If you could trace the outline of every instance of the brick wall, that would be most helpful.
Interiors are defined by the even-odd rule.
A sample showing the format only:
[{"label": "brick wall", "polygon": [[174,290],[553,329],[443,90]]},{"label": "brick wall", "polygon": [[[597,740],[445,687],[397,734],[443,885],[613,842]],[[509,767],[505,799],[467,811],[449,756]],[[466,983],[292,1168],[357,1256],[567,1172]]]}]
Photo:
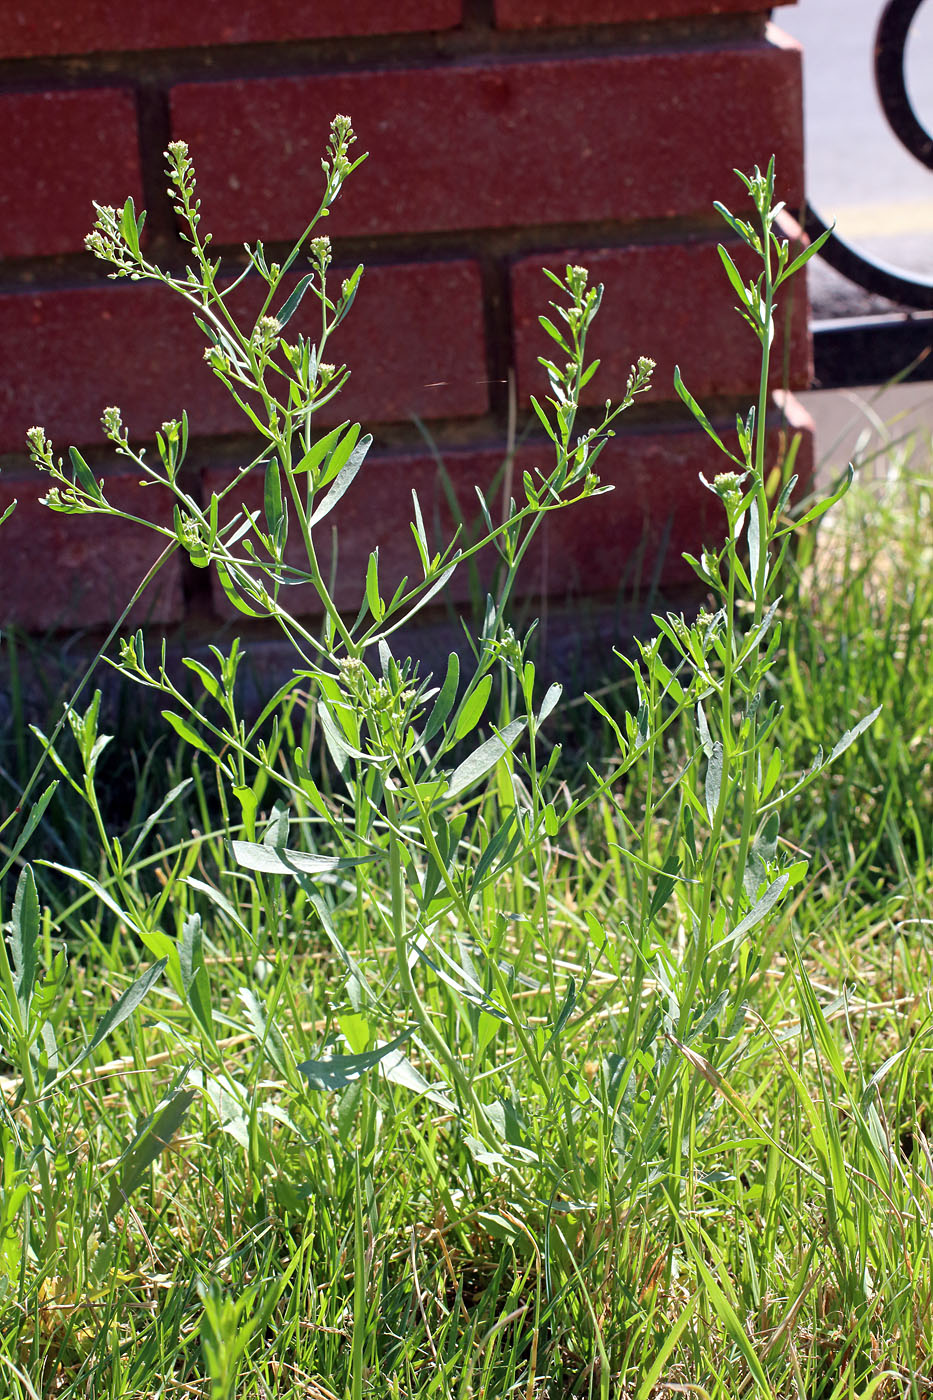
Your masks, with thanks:
[{"label": "brick wall", "polygon": [[[43,424],[59,450],[78,444],[126,509],[154,509],[154,496],[106,452],[98,419],[105,405],[118,404],[138,444],[187,407],[194,439],[188,477],[209,494],[249,453],[240,418],[201,360],[203,343],[182,306],[153,286],[112,282],[82,248],[95,200],[117,204],[128,194],[149,210],[149,252],[164,263],[184,266],[160,155],[169,139],[188,140],[197,166],[205,225],[236,270],[243,240],[262,238],[274,255],[302,230],[319,199],[321,158],[332,114],[346,111],[370,160],[353,176],[327,225],[339,261],[367,265],[360,294],[334,348],[354,371],[338,417],[359,417],[376,436],[364,483],[345,499],[341,520],[341,588],[357,602],[360,550],[381,539],[384,577],[407,570],[410,486],[441,516],[447,508],[434,459],[413,419],[417,414],[445,458],[452,487],[469,511],[473,482],[492,483],[502,457],[513,380],[522,424],[528,393],[543,390],[536,358],[548,346],[536,320],[549,298],[541,267],[583,262],[607,289],[591,348],[603,361],[592,400],[620,396],[630,364],[642,352],[659,361],[655,387],[601,459],[601,474],[619,489],[554,519],[526,581],[532,592],[611,595],[657,567],[671,586],[683,577],[678,550],[696,545],[717,504],[697,486],[697,472],[718,467],[672,393],[673,362],[716,417],[728,423],[756,388],[756,346],[735,315],[715,247],[722,234],[711,201],[740,202],[733,170],[776,158],[781,196],[795,209],[803,200],[800,53],[770,22],[767,0],[348,0],[269,0],[233,14],[226,0],[115,5],[109,0],[10,0],[0,8],[0,121],[5,139],[0,174],[0,510],[15,495],[20,507],[0,533],[0,621],[43,632],[108,625],[154,555],[152,538],[139,529],[55,516],[37,505],[44,488],[24,460],[24,432]],[[206,575],[175,558],[144,611],[152,621],[211,629],[227,616]],[[776,381],[803,388],[810,377],[805,305],[801,297]],[[532,432],[519,451],[519,467],[545,453]]]}]

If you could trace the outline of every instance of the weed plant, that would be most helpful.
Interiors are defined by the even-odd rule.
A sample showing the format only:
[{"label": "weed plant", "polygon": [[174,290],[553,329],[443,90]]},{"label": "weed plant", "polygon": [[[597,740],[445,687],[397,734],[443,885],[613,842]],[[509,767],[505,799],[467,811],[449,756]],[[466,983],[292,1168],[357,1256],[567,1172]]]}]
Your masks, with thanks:
[{"label": "weed plant", "polygon": [[[804,263],[775,232],[774,167],[742,179],[750,218],[719,211],[761,266],[748,285],[721,249],[726,277],[761,351],[760,395],[727,445],[677,375],[679,397],[728,459],[709,486],[723,504],[724,542],[691,560],[712,601],[696,619],[665,615],[627,663],[632,705],[609,693],[586,700],[603,725],[584,784],[569,789],[548,730],[563,703],[509,625],[509,591],[543,516],[602,490],[595,468],[618,415],[649,385],[651,361],[634,366],[622,403],[578,436],[579,394],[594,372],[585,344],[602,295],[580,267],[555,276],[547,399],[534,405],[554,466],[524,479],[499,524],[480,493],[481,537],[432,551],[413,495],[420,579],[386,582],[372,551],[354,618],[339,609],[319,557],[320,526],[365,466],[369,438],[348,422],[317,438],[313,413],[339,391],[347,371],[324,358],[360,287],[362,268],[334,289],[329,241],[315,230],[354,168],[350,122],[335,118],[319,211],[284,264],[250,247],[249,270],[266,289],[254,321],[240,326],[200,219],[193,166],[183,143],[170,146],[168,176],[191,256],[183,278],[148,262],[134,205],[101,209],[88,245],[120,276],[155,280],[189,303],[207,340],[206,360],[257,432],[264,510],[236,510],[238,481],[203,504],[184,485],[187,417],[162,425],[155,463],[131,443],[115,407],[103,415],[109,441],[175,503],[161,561],[182,548],[246,617],[273,620],[293,648],[295,669],[253,724],[240,714],[241,645],[185,662],[202,693],[195,699],[130,635],[112,665],[160,697],[181,753],[158,793],[152,769],[130,829],[110,830],[101,799],[108,754],[98,700],[72,705],[42,743],[61,790],[97,831],[95,860],[23,863],[55,784],[6,824],[8,960],[0,962],[3,1049],[0,1356],[13,1395],[313,1397],[786,1396],[926,1395],[933,1337],[929,1101],[924,785],[908,698],[868,752],[855,745],[915,663],[924,619],[890,589],[887,667],[812,616],[806,533],[843,490],[795,512],[792,464],[766,461],[764,432],[777,294]],[[393,637],[484,547],[502,566],[467,668],[452,651],[442,677],[393,652]],[[119,516],[78,451],[66,468],[39,427],[29,440],[53,510]],[[317,631],[287,608],[295,584],[315,589],[324,621]],[[70,882],[70,904],[42,906],[36,868]],[[305,297],[321,316],[315,339],[291,328]],[[879,864],[891,855],[881,906],[871,902]],[[195,831],[170,830],[178,809],[196,813]],[[787,544],[802,530],[804,543],[790,571]],[[303,255],[311,270],[282,282]]]}]

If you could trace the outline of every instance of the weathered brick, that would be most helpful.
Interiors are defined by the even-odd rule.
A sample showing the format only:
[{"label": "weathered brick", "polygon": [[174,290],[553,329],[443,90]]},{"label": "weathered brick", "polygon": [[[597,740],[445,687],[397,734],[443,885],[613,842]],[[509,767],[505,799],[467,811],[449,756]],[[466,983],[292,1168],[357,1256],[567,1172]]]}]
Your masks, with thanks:
[{"label": "weathered brick", "polygon": [[[27,427],[41,423],[58,445],[102,442],[99,420],[104,406],[117,404],[133,437],[150,439],[160,423],[187,408],[194,436],[244,432],[247,421],[203,362],[204,340],[183,303],[162,288],[119,283],[100,287],[0,296],[0,343],[8,348],[7,371],[0,381],[0,452],[22,448]],[[353,416],[369,422],[482,414],[488,407],[481,282],[478,266],[468,260],[375,266],[367,270],[351,312],[328,347],[328,353],[345,361],[354,372],[346,390],[319,415],[324,424]],[[320,322],[310,293],[288,327],[314,335]],[[245,299],[253,304],[259,283],[254,280]]]},{"label": "weathered brick", "polygon": [[608,220],[631,221],[708,213],[713,200],[734,189],[733,167],[748,168],[776,153],[781,197],[797,208],[803,199],[800,54],[796,46],[762,40],[713,48],[670,48],[591,57],[492,60],[413,70],[377,71],[178,85],[172,93],[172,131],[190,143],[197,165],[206,225],[222,241],[296,236],[321,190],[319,160],[333,113],[348,112],[369,159],[348,182],[329,223],[331,235],[406,233]]},{"label": "weathered brick", "polygon": [[3,133],[4,156],[0,169],[0,258],[55,254],[81,249],[94,220],[93,201],[116,204],[131,194],[138,203],[141,193],[135,100],[129,91],[113,88],[19,93],[0,96],[0,129]]},{"label": "weathered brick", "polygon": [[[561,359],[559,349],[541,327],[538,319],[553,288],[540,271],[545,265],[561,274],[568,263],[587,266],[592,284],[604,283],[603,305],[587,340],[587,357],[601,360],[600,368],[584,391],[584,402],[597,404],[622,397],[629,370],[640,354],[657,360],[651,400],[674,398],[673,371],[677,363],[693,396],[708,397],[755,393],[758,389],[760,353],[757,339],[733,309],[736,298],[713,242],[638,245],[609,249],[574,249],[522,259],[512,271],[513,318],[519,401],[538,391],[547,379],[536,358]],[[805,281],[802,276],[795,281],[789,359],[785,368],[781,337],[772,353],[772,384],[783,386],[786,370],[791,388],[807,388],[811,377]],[[730,240],[728,250],[745,276],[751,276],[755,266],[743,245]]]},{"label": "weathered brick", "polygon": [[183,0],[150,0],[138,5],[114,5],[113,0],[15,0],[8,0],[0,9],[0,52],[6,57],[32,56],[301,40],[313,38],[448,29],[461,23],[461,0],[394,0],[390,6],[377,0],[341,0],[341,4],[323,4],[318,0],[263,0],[263,4],[232,6],[225,0],[207,0],[195,6]]},{"label": "weathered brick", "polygon": [[[608,444],[598,462],[599,475],[615,490],[548,516],[527,556],[517,587],[517,596],[589,596],[625,594],[654,581],[673,588],[695,577],[680,554],[718,543],[723,524],[721,503],[699,482],[700,471],[710,477],[720,470],[723,460],[705,434],[689,425],[665,430],[653,429],[621,435]],[[382,593],[388,597],[403,577],[422,577],[409,523],[412,517],[411,490],[417,490],[431,546],[439,547],[450,538],[453,523],[446,490],[453,488],[462,520],[476,521],[475,483],[485,490],[494,517],[500,513],[502,455],[493,450],[444,452],[448,484],[446,489],[434,461],[425,455],[389,454],[368,458],[355,482],[318,533],[319,560],[326,577],[330,562],[332,525],[339,531],[336,601],[342,610],[354,613],[362,601],[368,553],[379,546]],[[812,474],[812,426],[791,398],[786,405],[791,430],[804,433],[796,468],[803,481]],[[263,510],[262,475],[252,474],[227,498],[232,504]],[[549,447],[524,445],[517,456],[513,477],[519,493],[522,469],[549,466]],[[287,590],[286,604],[296,615],[321,612],[310,585]],[[459,606],[471,597],[470,569],[465,565],[451,582],[442,600]],[[205,496],[226,487],[234,472],[211,467],[201,474]],[[299,568],[304,558],[299,533],[293,528],[289,542],[288,561]],[[220,617],[238,616],[213,579],[214,606]],[[776,461],[781,432],[776,424],[769,432],[769,457]],[[482,567],[484,579],[493,560],[489,552]]]},{"label": "weathered brick", "polygon": [[[0,624],[39,633],[110,625],[118,616],[164,546],[165,539],[128,522],[98,516],[76,517],[54,512],[39,503],[50,482],[38,473],[17,478],[5,472],[0,479],[0,515],[14,498],[19,502],[0,532]],[[183,614],[181,570],[177,554],[166,563],[130,617],[135,626],[150,622],[166,623],[180,620]],[[172,525],[171,501],[166,490],[141,488],[135,476],[122,471],[106,478],[106,495],[118,509],[146,516],[163,525]]]},{"label": "weathered brick", "polygon": [[768,13],[775,4],[793,4],[798,0],[495,0],[496,25],[501,28],[514,29],[591,24],[616,24],[679,18],[702,18],[715,15],[754,12]]}]

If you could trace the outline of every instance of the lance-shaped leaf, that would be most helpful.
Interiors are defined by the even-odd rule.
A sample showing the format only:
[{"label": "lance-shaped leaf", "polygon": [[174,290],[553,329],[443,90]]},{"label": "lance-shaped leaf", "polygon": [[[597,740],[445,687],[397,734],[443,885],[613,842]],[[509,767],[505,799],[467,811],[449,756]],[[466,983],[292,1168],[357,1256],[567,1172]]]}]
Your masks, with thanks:
[{"label": "lance-shaped leaf", "polygon": [[35,830],[58,786],[58,780],[54,780],[43,792],[33,805],[29,815],[22,829],[14,842],[6,860],[0,868],[0,880],[5,876],[17,859],[20,853]]},{"label": "lance-shaped leaf", "polygon": [[834,746],[826,762],[831,763],[850,747],[861,734],[870,727],[881,713],[883,706],[879,705],[844,734]]},{"label": "lance-shaped leaf", "polygon": [[705,784],[705,804],[710,821],[714,822],[719,803],[723,769],[723,746],[721,741],[717,740],[712,743],[709,751]]},{"label": "lance-shaped leaf", "polygon": [[310,1059],[297,1065],[298,1071],[305,1075],[313,1087],[326,1092],[336,1091],[357,1080],[365,1073],[390,1057],[411,1038],[413,1031],[406,1031],[384,1046],[374,1051],[351,1055],[336,1055],[328,1058]]},{"label": "lance-shaped leaf", "polygon": [[763,920],[779,900],[788,882],[788,875],[784,874],[771,884],[750,911],[732,930],[728,935],[712,947],[711,952],[720,947],[730,944],[733,949],[757,925]]},{"label": "lance-shaped leaf", "polygon": [[516,741],[526,726],[527,720],[517,719],[512,721],[501,730],[499,734],[487,740],[475,750],[456,768],[451,776],[445,796],[449,798],[457,795],[490,771]]},{"label": "lance-shaped leaf", "polygon": [[28,1008],[35,982],[38,961],[37,952],[39,937],[39,906],[35,880],[31,866],[27,864],[23,868],[19,878],[13,904],[11,930],[11,947],[14,970],[14,985],[17,998],[24,1011]]},{"label": "lance-shaped leaf", "polygon": [[282,328],[286,325],[300,305],[304,296],[314,280],[314,274],[310,273],[301,278],[296,286],[276,314],[275,318]]},{"label": "lance-shaped leaf", "polygon": [[106,1212],[107,1218],[111,1221],[142,1181],[148,1169],[167,1148],[179,1130],[191,1104],[197,1093],[197,1089],[176,1087],[188,1071],[183,1071],[169,1093],[143,1121],[120,1160],[118,1177],[111,1188]]},{"label": "lance-shaped leaf", "polygon": [[167,958],[163,958],[138,977],[100,1020],[88,1044],[71,1066],[72,1070],[89,1057],[111,1032],[128,1019],[144,999],[150,989],[159,978],[167,965]]},{"label": "lance-shaped leaf", "polygon": [[351,868],[383,858],[379,852],[362,856],[342,857],[311,854],[288,848],[237,840],[233,840],[230,844],[235,861],[247,868],[263,873],[281,875],[324,875],[340,870]]},{"label": "lance-shaped leaf", "polygon": [[448,664],[444,682],[438,694],[421,736],[420,742],[426,745],[443,726],[452,708],[456,697],[460,673],[459,658],[456,652],[451,652],[448,659]]}]

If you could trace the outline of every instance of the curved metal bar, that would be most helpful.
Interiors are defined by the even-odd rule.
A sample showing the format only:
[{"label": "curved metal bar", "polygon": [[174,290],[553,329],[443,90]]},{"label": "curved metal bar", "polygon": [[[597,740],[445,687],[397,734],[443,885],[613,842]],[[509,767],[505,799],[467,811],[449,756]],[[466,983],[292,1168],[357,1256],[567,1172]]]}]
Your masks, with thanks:
[{"label": "curved metal bar", "polygon": [[[821,248],[819,256],[842,275],[867,291],[888,299],[900,305],[920,310],[933,310],[933,279],[906,276],[888,264],[871,260],[859,253],[834,233]],[[808,204],[805,211],[804,230],[811,241],[827,230],[827,226],[818,213]]]},{"label": "curved metal bar", "polygon": [[[878,99],[889,125],[902,144],[926,167],[933,170],[933,138],[919,120],[908,96],[905,73],[905,54],[910,28],[924,0],[887,0],[881,15],[876,33],[874,70]],[[865,257],[834,233],[822,247],[820,256],[847,279],[870,292],[912,309],[933,310],[933,279],[907,275],[890,265]],[[809,203],[805,211],[805,229],[811,240],[826,231],[827,225]]]},{"label": "curved metal bar", "polygon": [[888,0],[878,25],[875,47],[875,80],[878,99],[889,124],[897,137],[916,159],[929,169],[933,169],[933,138],[918,118],[908,94],[904,69],[907,42],[910,28],[924,0]]}]

